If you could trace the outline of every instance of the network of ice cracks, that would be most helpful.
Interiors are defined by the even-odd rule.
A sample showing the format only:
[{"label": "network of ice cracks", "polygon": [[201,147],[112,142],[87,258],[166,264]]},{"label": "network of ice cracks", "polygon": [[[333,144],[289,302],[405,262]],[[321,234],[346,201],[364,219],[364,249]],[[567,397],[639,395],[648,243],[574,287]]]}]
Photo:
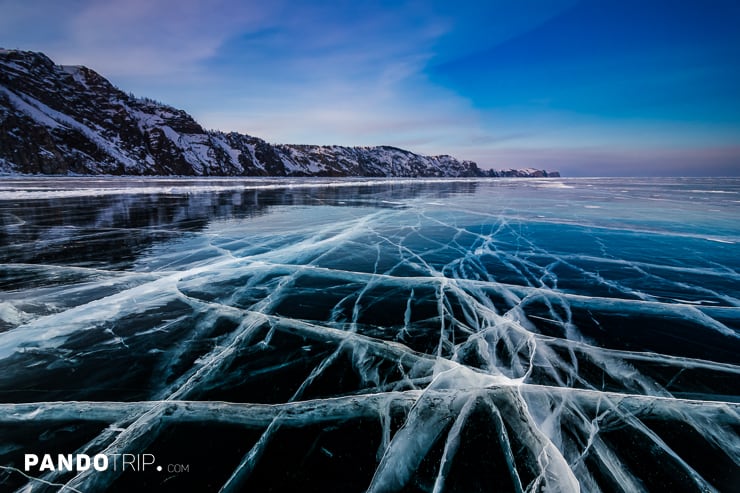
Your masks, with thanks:
[{"label": "network of ice cracks", "polygon": [[[45,287],[6,292],[5,320],[16,324],[0,334],[0,364],[4,367],[3,390],[15,389],[22,397],[0,405],[1,429],[58,430],[70,426],[85,438],[74,443],[74,453],[140,453],[188,428],[246,430],[242,447],[215,448],[225,468],[214,473],[213,491],[260,491],[280,467],[298,477],[312,467],[326,489],[378,492],[411,491],[730,491],[739,485],[740,449],[736,361],[709,360],[700,345],[737,349],[738,299],[710,287],[715,280],[737,285],[740,275],[729,266],[702,267],[627,259],[606,255],[579,254],[529,234],[525,221],[513,214],[457,209],[452,205],[417,199],[381,207],[278,207],[265,216],[217,221],[149,248],[133,268],[123,271],[59,265],[4,265],[6,269],[33,271],[45,279]],[[79,473],[51,472],[25,479],[17,491],[100,491],[116,486],[117,474],[90,470]],[[17,389],[44,380],[51,381],[40,402]],[[607,242],[608,230],[586,229],[582,241]],[[685,300],[718,299],[715,305],[666,300],[665,291]],[[659,350],[676,346],[675,355]],[[17,468],[4,475],[17,479]]]}]

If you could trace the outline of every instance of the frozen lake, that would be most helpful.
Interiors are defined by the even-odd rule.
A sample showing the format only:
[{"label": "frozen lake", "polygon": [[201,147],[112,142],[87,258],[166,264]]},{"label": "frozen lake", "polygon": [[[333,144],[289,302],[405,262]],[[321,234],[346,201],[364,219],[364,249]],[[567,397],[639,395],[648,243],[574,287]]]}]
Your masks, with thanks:
[{"label": "frozen lake", "polygon": [[[740,179],[504,179],[476,180],[32,178],[0,177],[0,491],[115,491],[454,492],[501,491],[738,491],[740,470]],[[133,467],[123,471],[24,469],[24,455],[63,454],[152,456],[164,469]]]}]

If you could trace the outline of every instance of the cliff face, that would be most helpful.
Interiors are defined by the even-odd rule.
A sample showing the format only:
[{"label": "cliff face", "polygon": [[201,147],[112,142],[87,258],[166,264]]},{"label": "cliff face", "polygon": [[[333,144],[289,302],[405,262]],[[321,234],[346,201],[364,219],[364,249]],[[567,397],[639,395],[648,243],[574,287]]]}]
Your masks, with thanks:
[{"label": "cliff face", "polygon": [[40,53],[0,49],[0,171],[9,172],[51,174],[175,175],[220,176],[395,176],[402,177],[559,176],[542,170],[482,171],[471,161],[460,161],[450,156],[423,156],[392,147],[365,147],[274,145],[253,136],[204,130],[187,112],[144,98],[137,98],[118,89],[97,73],[85,67],[55,65],[49,58]]}]

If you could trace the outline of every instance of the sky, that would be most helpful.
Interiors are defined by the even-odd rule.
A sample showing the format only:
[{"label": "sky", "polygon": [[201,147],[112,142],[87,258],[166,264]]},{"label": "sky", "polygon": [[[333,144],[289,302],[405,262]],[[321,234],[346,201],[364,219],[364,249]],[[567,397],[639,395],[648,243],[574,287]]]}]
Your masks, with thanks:
[{"label": "sky", "polygon": [[477,162],[481,168],[535,168],[557,170],[568,176],[655,176],[740,175],[740,3],[736,0],[632,0],[344,1],[162,0],[0,0],[0,47],[44,52],[58,64],[85,65],[97,71],[123,90],[186,110],[206,128],[247,133],[274,143],[358,145],[391,145],[424,154],[448,154]]}]

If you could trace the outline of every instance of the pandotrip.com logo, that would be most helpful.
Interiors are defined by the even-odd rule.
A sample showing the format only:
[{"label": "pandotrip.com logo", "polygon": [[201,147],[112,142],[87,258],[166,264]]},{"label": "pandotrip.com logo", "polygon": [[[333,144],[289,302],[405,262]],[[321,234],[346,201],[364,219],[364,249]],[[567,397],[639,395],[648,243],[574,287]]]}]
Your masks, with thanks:
[{"label": "pandotrip.com logo", "polygon": [[24,471],[29,474],[33,474],[49,472],[84,472],[90,470],[101,472],[111,471],[118,472],[153,472],[184,473],[189,472],[189,464],[162,464],[158,463],[154,454],[124,454],[98,454],[91,456],[84,454],[24,454]]}]

